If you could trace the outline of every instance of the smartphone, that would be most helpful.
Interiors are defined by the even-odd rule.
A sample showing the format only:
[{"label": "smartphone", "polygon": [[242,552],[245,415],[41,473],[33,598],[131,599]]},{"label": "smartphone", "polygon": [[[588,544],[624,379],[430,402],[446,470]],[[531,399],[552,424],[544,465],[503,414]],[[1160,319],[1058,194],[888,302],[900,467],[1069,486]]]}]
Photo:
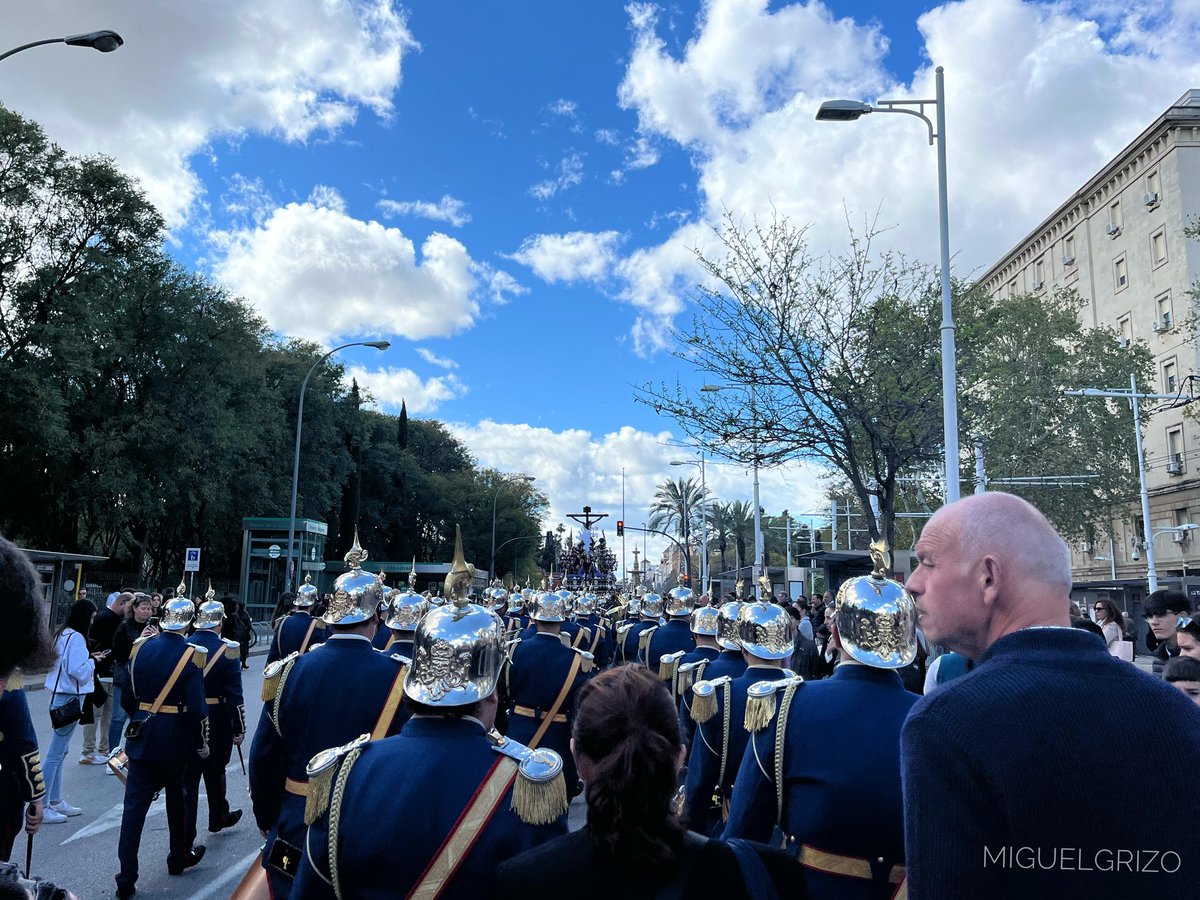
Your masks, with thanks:
[{"label": "smartphone", "polygon": [[151,627],[158,629],[160,628],[160,621],[159,617],[151,617],[147,624]]}]

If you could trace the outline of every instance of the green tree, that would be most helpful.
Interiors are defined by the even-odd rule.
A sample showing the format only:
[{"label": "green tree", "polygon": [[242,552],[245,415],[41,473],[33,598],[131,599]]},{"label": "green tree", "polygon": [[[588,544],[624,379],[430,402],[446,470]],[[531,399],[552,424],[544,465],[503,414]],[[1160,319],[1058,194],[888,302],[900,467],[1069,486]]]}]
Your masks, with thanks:
[{"label": "green tree", "polygon": [[[890,252],[875,253],[872,234],[852,238],[847,252],[820,260],[810,256],[803,231],[777,216],[768,226],[740,227],[730,214],[719,234],[726,253],[720,260],[697,256],[706,279],[692,292],[697,309],[689,326],[676,332],[676,356],[694,367],[704,380],[741,389],[707,393],[676,385],[642,386],[635,398],[671,416],[688,435],[742,462],[772,465],[790,459],[816,460],[843,478],[865,514],[869,534],[895,544],[895,514],[901,476],[922,478],[937,486],[943,433],[939,347],[940,295],[937,271]],[[1020,465],[1035,472],[1061,463],[1063,448],[1074,444],[1078,461],[1106,466],[1125,429],[1102,409],[1083,410],[1060,393],[1084,376],[1101,378],[1117,371],[1144,373],[1149,359],[1144,348],[1120,348],[1107,329],[1084,330],[1071,303],[1056,312],[1054,297],[993,298],[977,287],[956,284],[954,301],[959,330],[958,389],[965,446],[982,439],[1002,471]],[[1049,505],[1048,514],[1070,534],[1080,520],[1068,514],[1070,502],[1086,502],[1097,519],[1113,494],[1130,491],[1128,466],[1108,470],[1102,493]],[[1093,460],[1087,442],[1101,449]]]}]

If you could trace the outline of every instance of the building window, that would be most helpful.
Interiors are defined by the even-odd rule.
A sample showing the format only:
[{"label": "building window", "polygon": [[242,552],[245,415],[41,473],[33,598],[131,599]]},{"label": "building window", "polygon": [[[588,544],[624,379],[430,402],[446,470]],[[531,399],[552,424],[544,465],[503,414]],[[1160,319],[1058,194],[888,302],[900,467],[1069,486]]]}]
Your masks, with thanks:
[{"label": "building window", "polygon": [[1155,299],[1155,321],[1154,325],[1155,331],[1161,333],[1170,330],[1173,326],[1173,313],[1170,290],[1158,295]]},{"label": "building window", "polygon": [[1167,458],[1166,467],[1168,475],[1182,475],[1184,471],[1184,455],[1183,432],[1182,426],[1175,426],[1167,431]]},{"label": "building window", "polygon": [[1152,263],[1155,268],[1167,262],[1167,245],[1164,227],[1159,229],[1152,234],[1150,238],[1151,253]]},{"label": "building window", "polygon": [[1128,285],[1128,274],[1125,254],[1123,254],[1113,262],[1114,286],[1114,291],[1119,292],[1125,289]]},{"label": "building window", "polygon": [[1064,237],[1063,244],[1063,257],[1062,262],[1064,266],[1069,266],[1074,264],[1075,260],[1075,239],[1073,233]]},{"label": "building window", "polygon": [[1145,185],[1146,191],[1144,199],[1145,205],[1149,207],[1156,207],[1161,201],[1161,181],[1158,168],[1149,171],[1145,178]]},{"label": "building window", "polygon": [[1120,233],[1123,225],[1123,219],[1120,200],[1119,198],[1109,205],[1108,212],[1109,214],[1107,231],[1110,236],[1115,236]]},{"label": "building window", "polygon": [[1162,380],[1164,392],[1173,394],[1177,391],[1178,387],[1177,365],[1175,360],[1171,359],[1162,364]]},{"label": "building window", "polygon": [[1118,320],[1117,327],[1119,335],[1119,342],[1122,347],[1130,347],[1133,339],[1132,331],[1131,318],[1130,314],[1126,314]]},{"label": "building window", "polygon": [[1017,281],[1014,277],[1008,284],[1008,292],[1010,297],[1017,295]]},{"label": "building window", "polygon": [[1035,291],[1040,290],[1045,286],[1045,266],[1044,259],[1040,259],[1035,262],[1034,269],[1034,281],[1033,288]]}]

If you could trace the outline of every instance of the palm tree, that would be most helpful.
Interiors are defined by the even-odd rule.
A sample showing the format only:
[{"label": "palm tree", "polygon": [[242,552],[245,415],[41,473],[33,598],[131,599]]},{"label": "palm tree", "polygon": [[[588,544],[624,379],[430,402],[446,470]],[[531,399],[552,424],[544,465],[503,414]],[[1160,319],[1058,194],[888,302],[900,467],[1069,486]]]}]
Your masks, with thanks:
[{"label": "palm tree", "polygon": [[681,536],[685,548],[690,548],[690,537],[699,519],[703,490],[695,478],[684,479],[668,480],[659,485],[654,496],[649,523],[651,529],[671,531]]},{"label": "palm tree", "polygon": [[735,542],[737,553],[737,566],[753,565],[754,560],[747,557],[747,541],[749,541],[753,555],[754,537],[754,509],[752,503],[746,501],[738,500],[728,504],[729,512],[729,526],[731,534]]},{"label": "palm tree", "polygon": [[732,515],[730,510],[731,504],[727,502],[723,503],[711,503],[707,508],[710,539],[710,548],[714,540],[719,554],[719,572],[727,571],[726,555],[732,533]]}]

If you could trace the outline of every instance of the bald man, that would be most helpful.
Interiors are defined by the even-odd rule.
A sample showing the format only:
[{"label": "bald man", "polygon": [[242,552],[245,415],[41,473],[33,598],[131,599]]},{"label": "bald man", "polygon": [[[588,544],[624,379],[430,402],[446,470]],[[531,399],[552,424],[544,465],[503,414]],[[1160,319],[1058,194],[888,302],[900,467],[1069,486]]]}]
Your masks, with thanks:
[{"label": "bald man", "polygon": [[909,896],[913,900],[949,900],[953,898],[1192,898],[1200,881],[1200,847],[1182,826],[1184,814],[1176,804],[1161,802],[1130,808],[1112,788],[1081,775],[1079,765],[1132,765],[1163,788],[1193,783],[1200,766],[1200,707],[1166,684],[1109,655],[1102,639],[1069,626],[1070,554],[1065,543],[1035,507],[1012,495],[990,492],[949,504],[932,517],[916,546],[918,567],[906,584],[915,598],[920,624],[927,638],[978,661],[974,669],[915,704],[900,736]]}]

